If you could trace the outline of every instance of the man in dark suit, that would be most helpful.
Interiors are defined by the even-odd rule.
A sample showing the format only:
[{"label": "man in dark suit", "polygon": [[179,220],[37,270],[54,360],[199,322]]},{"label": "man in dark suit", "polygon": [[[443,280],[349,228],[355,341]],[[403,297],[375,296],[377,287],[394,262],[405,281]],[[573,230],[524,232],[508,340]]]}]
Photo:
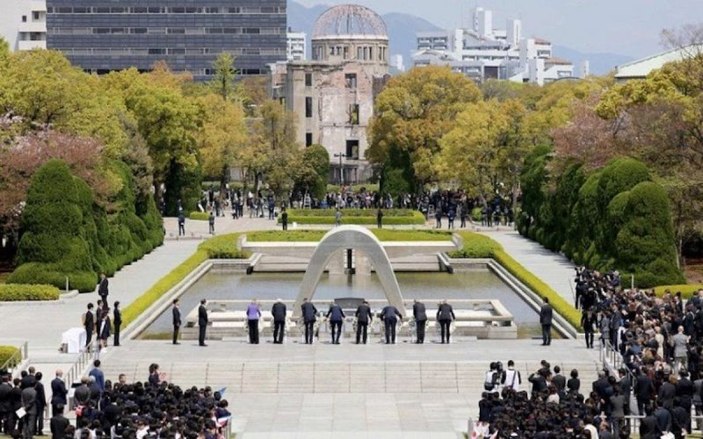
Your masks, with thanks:
[{"label": "man in dark suit", "polygon": [[98,287],[98,294],[102,300],[103,306],[106,307],[108,306],[107,298],[108,294],[108,280],[105,274],[106,273],[101,273],[100,277],[100,281]]},{"label": "man in dark suit", "polygon": [[175,345],[180,344],[178,341],[179,330],[181,325],[181,315],[179,307],[179,299],[175,298],[172,303],[172,316],[173,332],[172,343]]},{"label": "man in dark suit", "polygon": [[372,315],[371,310],[366,300],[364,300],[361,305],[357,308],[355,315],[357,319],[356,338],[356,344],[359,344],[363,338],[363,344],[367,344],[367,336],[368,326],[372,319]]},{"label": "man in dark suit", "polygon": [[63,407],[67,404],[67,397],[68,391],[67,391],[65,383],[62,378],[63,374],[62,370],[58,369],[56,372],[56,376],[51,382],[52,398],[51,396],[52,415],[55,416],[59,413],[58,408],[59,405]]},{"label": "man in dark suit", "polygon": [[649,377],[644,370],[641,370],[635,383],[635,394],[637,402],[639,415],[650,415],[652,412],[652,402],[655,391],[653,382]]},{"label": "man in dark suit", "polygon": [[339,340],[341,333],[342,324],[345,317],[345,315],[341,307],[337,303],[332,302],[326,315],[329,320],[331,327],[332,344],[339,344]]},{"label": "man in dark suit", "polygon": [[53,416],[50,420],[50,428],[52,439],[64,439],[65,435],[65,430],[70,424],[69,420],[63,415],[64,405],[60,404],[54,407]]},{"label": "man in dark suit", "polygon": [[415,320],[416,326],[416,343],[420,344],[424,343],[426,322],[427,320],[425,304],[421,302],[416,299],[413,305],[413,315]]},{"label": "man in dark suit", "polygon": [[436,318],[440,325],[441,329],[441,344],[450,343],[450,329],[451,323],[455,318],[452,306],[448,304],[446,300],[443,300],[438,309],[437,313]]},{"label": "man in dark suit", "polygon": [[95,322],[94,315],[92,311],[94,306],[91,302],[87,306],[87,310],[83,317],[83,325],[86,331],[86,343],[85,347],[90,350],[93,332],[95,328]]},{"label": "man in dark suit", "polygon": [[12,390],[12,386],[10,383],[10,376],[3,371],[0,375],[0,432],[9,433],[6,428],[7,421],[12,411],[12,406],[10,396]]},{"label": "man in dark suit", "polygon": [[43,435],[44,423],[44,416],[43,416],[46,406],[46,397],[44,385],[41,381],[44,375],[40,372],[37,372],[35,376],[36,380],[35,388],[36,394],[36,402],[37,416],[35,421],[34,430],[34,435]]},{"label": "man in dark suit", "polygon": [[114,346],[120,346],[120,330],[122,322],[121,311],[119,308],[120,302],[115,300],[114,305],[113,317],[114,335]]},{"label": "man in dark suit", "polygon": [[207,312],[206,303],[207,303],[206,299],[202,299],[198,311],[199,338],[199,346],[207,346],[205,343],[207,325],[209,321]]},{"label": "man in dark suit", "polygon": [[545,296],[543,306],[541,307],[540,314],[540,322],[542,329],[543,346],[547,346],[551,344],[551,330],[553,313],[553,309],[549,303],[549,299]]},{"label": "man in dark suit", "polygon": [[34,431],[36,425],[37,409],[36,403],[37,393],[34,387],[30,386],[31,387],[26,387],[21,390],[21,406],[27,412],[20,421],[22,426],[22,437],[25,439],[30,439],[33,437]]},{"label": "man in dark suit", "polygon": [[381,319],[383,320],[385,327],[385,334],[386,344],[395,344],[396,332],[396,325],[399,317],[402,319],[402,315],[400,313],[397,308],[392,305],[388,305],[384,307],[381,313]]},{"label": "man in dark suit", "polygon": [[305,329],[305,344],[312,344],[313,340],[314,330],[314,324],[316,320],[317,312],[318,312],[314,305],[305,297],[301,306],[301,311],[304,323]]},{"label": "man in dark suit", "polygon": [[271,312],[274,323],[273,339],[273,343],[278,344],[282,344],[283,342],[285,321],[287,313],[287,308],[280,298],[276,302],[272,307]]}]

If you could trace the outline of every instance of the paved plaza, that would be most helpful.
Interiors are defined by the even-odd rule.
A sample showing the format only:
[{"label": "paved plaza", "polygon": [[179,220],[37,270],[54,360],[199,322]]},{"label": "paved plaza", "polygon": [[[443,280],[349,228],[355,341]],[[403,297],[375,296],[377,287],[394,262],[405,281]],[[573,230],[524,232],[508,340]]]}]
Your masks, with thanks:
[{"label": "paved plaza", "polygon": [[[344,339],[341,345],[329,345],[325,340],[309,347],[291,339],[282,345],[273,345],[267,340],[256,346],[246,344],[243,340],[213,341],[205,349],[188,340],[177,346],[164,341],[125,340],[120,348],[111,347],[101,357],[107,378],[115,380],[119,373],[126,373],[129,380],[146,380],[149,363],[158,363],[168,379],[182,386],[210,386],[214,389],[227,388],[225,395],[235,416],[234,429],[240,438],[325,438],[329,437],[438,438],[456,438],[458,432],[466,431],[468,420],[477,416],[484,375],[490,361],[514,359],[525,380],[543,358],[565,369],[578,368],[587,387],[594,378],[598,365],[597,351],[586,350],[581,341],[556,339],[550,347],[540,347],[541,340],[479,341],[469,338],[458,338],[450,345],[437,344],[431,335],[429,343],[419,346],[402,339],[394,346],[375,342],[360,347]],[[96,293],[62,299],[58,304],[0,304],[0,333],[4,334],[2,343],[18,345],[29,340],[30,361],[50,379],[56,366],[68,370],[78,356],[58,353],[60,334],[68,328],[80,326],[80,317],[88,303],[98,300]],[[187,239],[176,239],[177,221],[168,217],[165,221],[167,236],[165,244],[139,261],[125,267],[111,279],[109,301],[120,300],[124,308],[158,280],[190,256],[207,233],[207,222],[187,221]],[[565,297],[570,298],[569,280],[573,275],[573,267],[566,259],[552,253],[510,231],[487,231],[488,235],[500,242],[511,255]],[[217,219],[216,233],[277,228],[272,220],[247,218],[236,220],[227,217]]]}]

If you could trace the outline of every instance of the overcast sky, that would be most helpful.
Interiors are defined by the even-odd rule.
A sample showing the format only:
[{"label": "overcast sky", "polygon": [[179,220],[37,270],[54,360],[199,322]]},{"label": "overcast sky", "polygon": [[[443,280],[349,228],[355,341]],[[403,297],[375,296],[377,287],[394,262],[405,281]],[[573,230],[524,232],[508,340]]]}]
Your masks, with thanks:
[{"label": "overcast sky", "polygon": [[474,7],[479,6],[494,10],[494,26],[504,28],[506,18],[518,18],[523,20],[523,33],[527,36],[537,36],[549,39],[556,44],[585,52],[608,52],[637,57],[645,56],[662,50],[660,31],[665,28],[677,28],[686,23],[703,23],[703,0],[403,0],[295,0],[306,6],[321,4],[357,3],[370,7],[379,13],[402,12],[413,14],[424,18],[441,27],[449,28],[468,25],[470,13]]}]

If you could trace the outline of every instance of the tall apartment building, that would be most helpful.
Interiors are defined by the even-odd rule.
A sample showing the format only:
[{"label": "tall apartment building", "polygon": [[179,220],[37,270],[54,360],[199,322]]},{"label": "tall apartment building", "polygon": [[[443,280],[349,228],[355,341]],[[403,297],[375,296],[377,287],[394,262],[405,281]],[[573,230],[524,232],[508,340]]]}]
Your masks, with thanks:
[{"label": "tall apartment building", "polygon": [[435,65],[448,65],[455,71],[463,73],[478,82],[482,82],[488,79],[501,79],[542,84],[564,78],[573,77],[574,67],[571,62],[553,56],[551,42],[538,38],[522,38],[522,21],[514,19],[507,20],[505,29],[494,28],[492,11],[476,7],[472,29],[456,29],[447,31],[423,32],[417,34],[417,51],[413,56],[414,66]]},{"label": "tall apartment building", "polygon": [[46,20],[46,2],[43,0],[5,0],[0,7],[1,11],[0,16],[0,36],[4,38],[8,44],[11,51],[31,50],[37,48],[46,48],[47,33]]},{"label": "tall apartment building", "polygon": [[101,73],[133,67],[143,71],[149,70],[156,62],[163,60],[175,71],[190,71],[197,80],[209,79],[213,73],[212,64],[220,53],[229,51],[235,58],[235,67],[243,75],[258,75],[266,73],[267,64],[286,60],[286,0],[46,0],[47,48],[63,51],[72,62],[87,71]]}]

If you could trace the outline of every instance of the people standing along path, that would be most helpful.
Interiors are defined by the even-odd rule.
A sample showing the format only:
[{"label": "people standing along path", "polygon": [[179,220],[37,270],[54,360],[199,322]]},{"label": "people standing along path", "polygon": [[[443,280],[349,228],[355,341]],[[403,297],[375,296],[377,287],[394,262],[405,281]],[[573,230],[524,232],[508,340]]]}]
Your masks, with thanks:
[{"label": "people standing along path", "polygon": [[100,277],[100,281],[98,287],[98,294],[100,297],[105,308],[108,306],[107,298],[109,293],[108,288],[109,283],[105,273],[101,273]]},{"label": "people standing along path", "polygon": [[441,331],[441,344],[450,343],[450,332],[451,322],[455,319],[455,315],[452,306],[448,304],[446,299],[439,305],[437,313],[436,318],[440,325]]},{"label": "people standing along path", "polygon": [[416,326],[416,344],[423,344],[425,336],[425,329],[427,318],[425,304],[415,299],[413,306],[413,316],[415,320]]},{"label": "people standing along path", "polygon": [[89,352],[92,339],[93,332],[95,327],[95,322],[94,315],[92,311],[94,306],[91,302],[87,305],[87,309],[83,316],[82,320],[84,328],[86,332],[86,343],[85,347]]},{"label": "people standing along path", "polygon": [[249,344],[259,344],[259,320],[261,316],[261,311],[260,307],[257,302],[256,299],[252,299],[251,303],[248,306],[246,311],[248,327],[249,339]]},{"label": "people standing along path", "polygon": [[207,312],[206,303],[207,303],[206,299],[202,299],[199,306],[198,311],[199,340],[199,346],[207,346],[205,343],[207,326],[209,321]]},{"label": "people standing along path", "polygon": [[112,321],[114,328],[114,340],[113,344],[115,347],[120,346],[120,332],[122,321],[121,310],[119,309],[120,303],[119,301],[114,301],[113,321]]},{"label": "people standing along path", "polygon": [[287,308],[280,298],[276,300],[276,302],[272,307],[271,312],[274,323],[273,340],[273,344],[282,344],[283,342],[285,322],[287,314]]},{"label": "people standing along path", "polygon": [[301,312],[305,328],[305,344],[313,344],[314,326],[316,318],[318,312],[314,305],[305,297],[301,306]]},{"label": "people standing along path", "polygon": [[553,314],[553,310],[549,302],[549,300],[546,296],[544,299],[544,303],[541,308],[540,313],[540,322],[542,329],[542,337],[543,341],[542,345],[547,346],[551,344],[551,330]]},{"label": "people standing along path", "polygon": [[180,344],[178,341],[179,332],[181,325],[181,315],[179,307],[179,299],[177,298],[172,301],[172,319],[173,329],[172,340],[172,344],[176,345]]},{"label": "people standing along path", "polygon": [[332,302],[326,315],[329,320],[331,327],[331,344],[339,344],[339,340],[341,333],[342,325],[345,315],[341,307],[337,303]]},{"label": "people standing along path", "polygon": [[385,307],[383,309],[381,313],[381,317],[384,323],[385,329],[385,336],[386,344],[395,344],[396,338],[396,326],[399,318],[402,319],[402,316],[398,310],[395,306],[389,304]]},{"label": "people standing along path", "polygon": [[355,315],[357,319],[356,338],[356,344],[360,344],[360,341],[363,340],[363,344],[367,344],[367,340],[368,324],[372,321],[373,317],[368,302],[365,300],[363,300],[362,304],[358,306]]}]

